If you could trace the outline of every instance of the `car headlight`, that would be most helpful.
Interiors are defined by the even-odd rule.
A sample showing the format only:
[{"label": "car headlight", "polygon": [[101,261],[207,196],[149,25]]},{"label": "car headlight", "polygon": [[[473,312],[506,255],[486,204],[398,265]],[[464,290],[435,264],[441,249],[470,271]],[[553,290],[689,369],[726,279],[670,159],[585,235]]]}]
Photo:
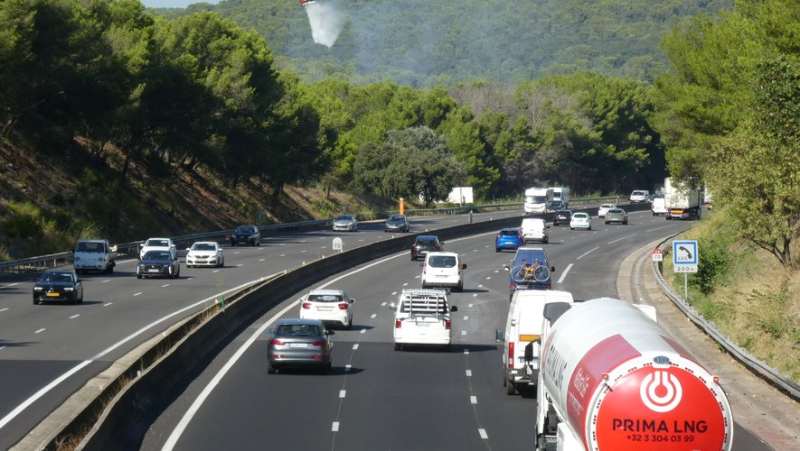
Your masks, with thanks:
[{"label": "car headlight", "polygon": [[42,291],[43,289],[43,287],[36,286],[38,287],[34,287],[34,291]]},{"label": "car headlight", "polygon": [[74,288],[72,287],[65,287],[64,290],[68,292],[70,292],[74,291]]}]

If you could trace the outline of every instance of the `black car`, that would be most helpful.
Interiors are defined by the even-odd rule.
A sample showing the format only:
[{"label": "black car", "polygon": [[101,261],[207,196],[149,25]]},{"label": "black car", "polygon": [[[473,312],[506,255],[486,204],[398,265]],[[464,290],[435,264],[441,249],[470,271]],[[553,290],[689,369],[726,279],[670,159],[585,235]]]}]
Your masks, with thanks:
[{"label": "black car", "polygon": [[180,275],[180,264],[177,253],[173,248],[169,250],[158,250],[148,251],[138,263],[137,268],[136,275],[138,279],[145,277],[159,277],[178,278]]},{"label": "black car", "polygon": [[416,237],[415,241],[411,247],[410,257],[412,261],[414,261],[420,258],[424,258],[429,252],[441,251],[443,248],[444,242],[439,240],[437,236],[431,235],[421,235]]},{"label": "black car", "polygon": [[83,286],[76,273],[72,270],[64,271],[49,270],[44,272],[36,281],[33,290],[33,305],[43,302],[55,301],[73,303],[83,301]]},{"label": "black car", "polygon": [[572,217],[572,210],[559,210],[554,214],[553,221],[553,226],[557,226],[564,223],[568,225]]},{"label": "black car", "polygon": [[546,205],[546,210],[549,211],[556,211],[566,209],[566,206],[564,202],[560,200],[551,200],[553,201],[549,201]]},{"label": "black car", "polygon": [[396,214],[390,216],[385,223],[385,232],[409,232],[410,226],[408,219],[405,215]]},{"label": "black car", "polygon": [[230,237],[230,242],[232,246],[236,246],[238,244],[249,244],[253,246],[260,246],[261,235],[258,227],[250,225],[250,226],[238,226]]}]

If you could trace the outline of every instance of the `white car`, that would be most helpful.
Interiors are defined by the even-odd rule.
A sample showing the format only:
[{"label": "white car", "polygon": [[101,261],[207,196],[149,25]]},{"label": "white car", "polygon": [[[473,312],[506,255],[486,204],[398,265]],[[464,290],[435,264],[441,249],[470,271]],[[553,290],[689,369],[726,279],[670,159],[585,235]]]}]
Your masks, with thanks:
[{"label": "white car", "polygon": [[577,228],[582,228],[587,230],[591,230],[591,219],[588,213],[579,212],[573,214],[570,221],[570,229],[573,230]]},{"label": "white car", "polygon": [[629,199],[631,203],[646,202],[650,200],[650,195],[648,190],[634,190],[630,195]]},{"label": "white car", "polygon": [[300,314],[300,319],[315,319],[323,321],[325,323],[332,323],[348,329],[352,328],[353,318],[353,304],[356,299],[349,298],[343,290],[339,289],[320,289],[311,291],[301,299]]},{"label": "white car", "polygon": [[187,248],[186,263],[187,267],[203,266],[218,267],[224,267],[224,256],[222,247],[216,242],[206,241],[208,242],[196,242],[189,248]]},{"label": "white car", "polygon": [[549,237],[548,230],[550,226],[546,223],[544,219],[538,218],[525,218],[522,220],[521,227],[522,235],[524,244],[526,244],[530,241],[539,241],[543,243],[549,243]]},{"label": "white car", "polygon": [[467,268],[466,264],[461,262],[459,255],[453,252],[429,252],[425,258],[425,262],[421,265],[423,269],[421,276],[421,282],[422,288],[437,287],[444,287],[451,288],[455,291],[463,291],[463,277],[462,270]]},{"label": "white car", "polygon": [[608,203],[607,204],[603,204],[599,207],[598,212],[598,217],[600,218],[604,218],[608,210],[611,209],[617,208],[617,204]]},{"label": "white car", "polygon": [[170,238],[149,238],[144,244],[140,245],[140,252],[139,259],[141,260],[147,252],[155,250],[158,251],[168,251],[176,249],[175,245]]},{"label": "white car", "polygon": [[392,302],[388,307],[395,312],[394,341],[394,347],[396,351],[402,350],[405,344],[420,345],[435,345],[450,350],[452,324],[450,313],[458,310],[456,306],[449,306],[446,291],[437,289],[403,289],[399,298],[399,306]]}]

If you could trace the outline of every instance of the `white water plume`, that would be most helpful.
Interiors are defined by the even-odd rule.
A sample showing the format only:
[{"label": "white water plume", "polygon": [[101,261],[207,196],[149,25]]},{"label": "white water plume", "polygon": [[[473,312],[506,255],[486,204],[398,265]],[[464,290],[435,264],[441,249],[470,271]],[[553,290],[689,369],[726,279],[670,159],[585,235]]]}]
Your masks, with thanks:
[{"label": "white water plume", "polygon": [[334,1],[317,0],[306,4],[305,8],[312,31],[312,35],[314,42],[325,46],[329,48],[335,43],[345,24],[345,15],[340,11],[336,2]]}]

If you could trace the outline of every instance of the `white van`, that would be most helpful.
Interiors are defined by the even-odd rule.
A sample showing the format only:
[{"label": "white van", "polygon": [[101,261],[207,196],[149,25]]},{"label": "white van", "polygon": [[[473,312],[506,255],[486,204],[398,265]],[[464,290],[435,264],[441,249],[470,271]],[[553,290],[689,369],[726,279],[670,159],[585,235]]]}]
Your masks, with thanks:
[{"label": "white van", "polygon": [[668,212],[666,204],[666,200],[665,197],[655,197],[652,202],[651,209],[653,216],[664,215]]},{"label": "white van", "polygon": [[467,268],[466,264],[461,262],[459,255],[453,252],[431,252],[426,255],[424,263],[420,266],[423,268],[421,276],[421,282],[422,288],[437,287],[451,288],[455,291],[463,291],[463,275],[462,271]]},{"label": "white van", "polygon": [[508,395],[514,395],[520,386],[533,386],[537,384],[540,366],[539,361],[543,322],[543,314],[545,305],[559,302],[572,305],[574,301],[571,293],[565,291],[547,290],[520,290],[513,293],[505,328],[496,332],[496,339],[505,343],[502,361],[504,373],[503,384]]},{"label": "white van", "polygon": [[543,243],[549,243],[549,235],[547,229],[549,229],[549,225],[547,225],[544,219],[538,218],[524,218],[522,221],[521,227],[524,245],[525,244],[530,241],[539,241]]},{"label": "white van", "polygon": [[450,313],[458,310],[456,306],[449,306],[446,290],[437,289],[403,289],[399,298],[399,304],[390,303],[389,308],[395,311],[394,342],[395,351],[402,350],[404,345],[408,344],[417,345],[437,345],[449,350],[451,341],[451,334],[452,326]]}]

